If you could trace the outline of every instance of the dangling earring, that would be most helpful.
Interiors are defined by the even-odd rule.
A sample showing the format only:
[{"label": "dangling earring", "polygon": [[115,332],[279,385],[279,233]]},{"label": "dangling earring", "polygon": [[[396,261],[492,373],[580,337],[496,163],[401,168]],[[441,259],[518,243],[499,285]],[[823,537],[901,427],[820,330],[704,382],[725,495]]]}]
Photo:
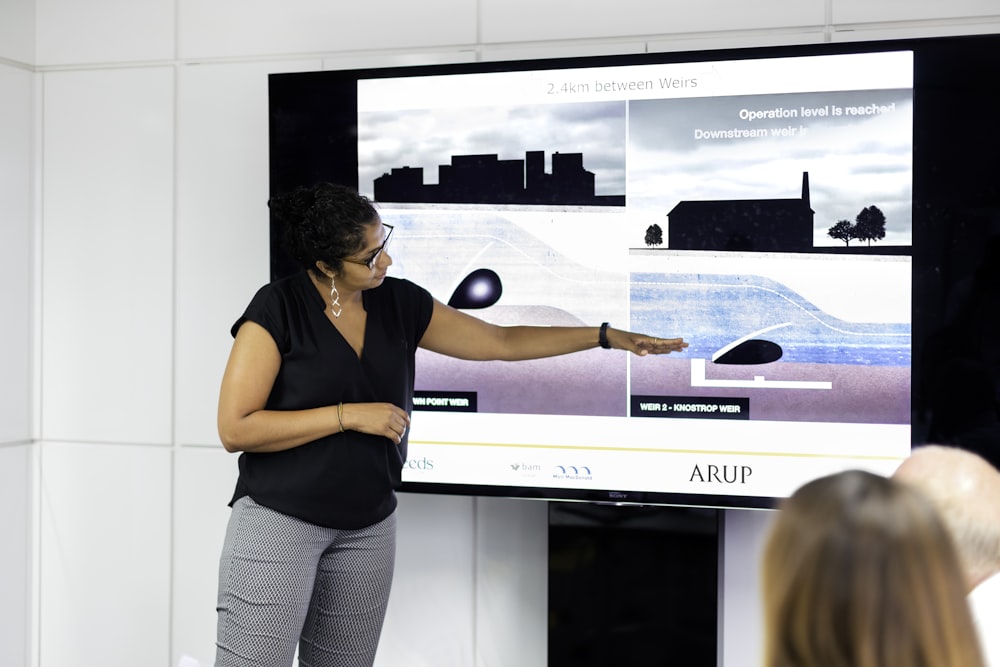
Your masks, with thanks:
[{"label": "dangling earring", "polygon": [[331,307],[331,312],[335,318],[339,318],[341,314],[342,310],[339,300],[339,292],[336,287],[334,277],[331,275],[331,289],[330,293]]}]

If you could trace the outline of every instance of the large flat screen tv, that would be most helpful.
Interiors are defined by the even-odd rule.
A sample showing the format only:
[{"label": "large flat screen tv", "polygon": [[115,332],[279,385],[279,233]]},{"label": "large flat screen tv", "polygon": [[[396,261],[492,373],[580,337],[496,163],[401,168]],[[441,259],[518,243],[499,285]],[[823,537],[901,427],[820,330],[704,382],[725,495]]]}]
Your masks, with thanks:
[{"label": "large flat screen tv", "polygon": [[[975,366],[989,352],[982,335],[953,338],[962,307],[957,299],[980,274],[998,225],[1000,37],[964,37],[277,74],[269,77],[271,193],[322,180],[351,185],[375,200],[384,221],[395,226],[390,273],[423,285],[440,300],[498,324],[613,326],[691,342],[685,353],[643,358],[601,349],[532,362],[466,362],[420,350],[404,491],[624,503],[767,508],[809,479],[850,467],[888,473],[921,441],[960,442],[969,423],[956,399],[977,392]],[[272,278],[295,269],[277,246],[272,245]],[[958,355],[973,356],[970,373],[954,372]],[[992,392],[996,393],[997,351],[992,347]]]}]

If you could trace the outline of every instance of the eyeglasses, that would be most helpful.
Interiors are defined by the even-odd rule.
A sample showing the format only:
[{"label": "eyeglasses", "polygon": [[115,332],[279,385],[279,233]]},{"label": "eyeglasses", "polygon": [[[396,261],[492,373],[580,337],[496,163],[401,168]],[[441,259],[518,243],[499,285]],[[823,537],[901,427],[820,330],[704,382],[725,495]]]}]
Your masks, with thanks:
[{"label": "eyeglasses", "polygon": [[343,258],[342,261],[366,266],[369,270],[373,269],[380,256],[386,249],[390,240],[394,226],[383,223],[383,226],[388,230],[382,245],[376,249],[365,259],[359,259]]}]

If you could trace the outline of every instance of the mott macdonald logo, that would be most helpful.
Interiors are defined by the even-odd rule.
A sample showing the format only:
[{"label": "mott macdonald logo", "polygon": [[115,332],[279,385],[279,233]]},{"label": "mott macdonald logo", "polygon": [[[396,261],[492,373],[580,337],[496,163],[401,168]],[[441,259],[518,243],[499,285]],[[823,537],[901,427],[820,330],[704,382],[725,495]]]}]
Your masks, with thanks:
[{"label": "mott macdonald logo", "polygon": [[591,480],[593,479],[590,467],[581,465],[558,465],[553,468],[552,478],[562,480]]}]

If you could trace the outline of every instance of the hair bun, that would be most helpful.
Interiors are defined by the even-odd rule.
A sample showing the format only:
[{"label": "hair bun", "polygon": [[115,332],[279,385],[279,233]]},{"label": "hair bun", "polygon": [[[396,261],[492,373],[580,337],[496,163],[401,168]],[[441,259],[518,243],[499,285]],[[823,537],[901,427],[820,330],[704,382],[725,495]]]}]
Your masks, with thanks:
[{"label": "hair bun", "polygon": [[276,220],[284,227],[291,227],[301,223],[306,217],[308,211],[314,205],[316,198],[314,189],[300,186],[291,191],[275,194],[267,203]]}]

